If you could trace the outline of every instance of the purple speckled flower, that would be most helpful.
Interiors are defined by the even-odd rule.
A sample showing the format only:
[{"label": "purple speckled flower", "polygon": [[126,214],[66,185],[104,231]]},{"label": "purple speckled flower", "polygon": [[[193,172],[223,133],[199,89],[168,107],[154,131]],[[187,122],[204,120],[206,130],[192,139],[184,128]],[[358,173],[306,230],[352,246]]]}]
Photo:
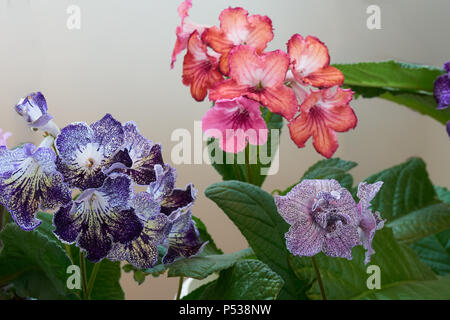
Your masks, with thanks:
[{"label": "purple speckled flower", "polygon": [[450,138],[450,121],[448,121],[446,127],[447,132]]},{"label": "purple speckled flower", "polygon": [[358,190],[357,195],[360,200],[358,204],[358,211],[360,215],[360,220],[359,224],[361,241],[363,246],[366,250],[365,264],[370,263],[370,256],[375,253],[374,249],[372,247],[372,242],[375,235],[376,230],[380,230],[384,225],[385,220],[382,219],[379,212],[373,213],[370,207],[370,201],[372,201],[382,187],[383,183],[384,182],[380,181],[373,184],[368,184],[363,182],[358,185]]},{"label": "purple speckled flower", "polygon": [[444,74],[437,78],[434,84],[434,94],[435,98],[438,103],[437,109],[443,109],[447,108],[450,104],[450,61],[444,64],[444,68],[447,73]]},{"label": "purple speckled flower", "polygon": [[38,129],[47,132],[51,135],[55,137],[59,134],[59,129],[53,121],[53,117],[48,113],[47,103],[45,98],[41,92],[30,93],[27,97],[21,99],[15,107],[16,112],[23,117],[27,123],[31,128]]},{"label": "purple speckled flower", "polygon": [[134,122],[128,122],[123,125],[124,137],[124,143],[122,147],[127,150],[133,164],[129,167],[121,163],[114,164],[108,171],[111,172],[120,172],[128,174],[133,179],[136,184],[143,185],[147,185],[156,180],[154,166],[158,164],[163,166],[164,164],[161,152],[161,145],[157,144],[153,145],[152,142],[140,134],[136,125]]},{"label": "purple speckled flower", "polygon": [[0,201],[7,209],[11,214],[15,222],[24,230],[32,230],[36,228],[40,225],[41,221],[35,218],[35,214],[40,210],[44,210],[57,209],[71,201],[71,193],[68,187],[63,181],[63,177],[57,170],[55,163],[56,156],[54,152],[50,147],[53,143],[53,139],[49,135],[37,149],[33,144],[27,144],[13,150],[7,150],[6,147],[0,147]]},{"label": "purple speckled flower", "polygon": [[134,209],[130,205],[130,201],[133,195],[133,187],[131,179],[128,176],[120,174],[113,174],[105,180],[103,186],[99,188],[85,190],[78,198],[68,205],[60,209],[54,216],[53,222],[56,228],[54,232],[57,237],[62,241],[66,243],[75,243],[87,252],[87,259],[93,262],[98,262],[107,256],[111,249],[114,242],[126,243],[136,238],[141,232],[143,228],[142,223],[135,213]]},{"label": "purple speckled flower", "polygon": [[303,180],[285,196],[275,196],[275,202],[280,214],[291,227],[285,236],[288,250],[295,255],[302,256],[313,256],[322,251],[328,256],[352,259],[352,248],[361,243],[358,231],[359,215],[356,204],[349,191],[344,188],[335,180]]},{"label": "purple speckled flower", "polygon": [[62,129],[55,142],[58,153],[57,165],[59,170],[63,175],[67,183],[72,187],[79,188],[83,190],[91,188],[97,188],[102,186],[107,176],[105,171],[117,162],[123,163],[127,167],[131,166],[131,160],[127,152],[121,149],[124,142],[124,132],[121,123],[114,119],[111,115],[107,114],[104,118],[90,126],[85,123],[73,123]]},{"label": "purple speckled flower", "polygon": [[169,220],[173,223],[167,241],[169,246],[167,252],[162,261],[165,264],[171,264],[181,257],[188,258],[200,254],[204,247],[209,242],[202,242],[197,228],[194,221],[192,219],[192,213],[189,205],[175,211],[169,216]]},{"label": "purple speckled flower", "polygon": [[107,258],[113,261],[127,261],[139,269],[146,269],[151,268],[157,263],[159,254],[158,249],[158,245],[162,245],[168,238],[172,225],[167,216],[160,212],[160,206],[148,192],[141,192],[134,197],[131,204],[143,225],[143,230],[137,238],[127,243],[114,243],[112,249]]},{"label": "purple speckled flower", "polygon": [[166,165],[164,169],[161,165],[155,165],[155,174],[156,180],[149,185],[147,192],[152,195],[154,200],[160,204],[161,212],[168,215],[177,210],[192,204],[194,202],[196,195],[196,191],[191,184],[187,185],[185,189],[180,189],[174,188],[176,179],[176,170]]}]

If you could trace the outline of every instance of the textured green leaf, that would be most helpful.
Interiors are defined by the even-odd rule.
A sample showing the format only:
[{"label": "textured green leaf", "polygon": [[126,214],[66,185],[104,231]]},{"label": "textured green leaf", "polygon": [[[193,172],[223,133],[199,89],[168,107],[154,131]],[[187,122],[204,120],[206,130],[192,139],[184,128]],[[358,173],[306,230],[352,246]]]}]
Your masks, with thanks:
[{"label": "textured green leaf", "polygon": [[233,266],[237,261],[254,255],[253,250],[249,248],[231,254],[211,255],[194,257],[177,261],[171,265],[168,274],[169,277],[178,277],[183,276],[198,279],[203,279],[214,273],[227,269]]},{"label": "textured green leaf", "polygon": [[[390,229],[388,227],[378,231],[373,242],[373,246],[376,252],[373,256],[369,265],[376,265],[380,267],[381,275],[381,290],[408,282],[436,280],[436,276],[425,264],[421,262],[417,255],[409,248],[396,242]],[[365,250],[360,246],[353,248],[353,260],[350,261],[342,258],[334,258],[328,257],[321,253],[315,256],[321,275],[324,284],[326,295],[328,299],[359,299],[365,297],[370,297],[371,293],[378,292],[378,289],[370,290],[367,286],[367,280],[370,275],[367,272],[367,266],[364,265],[364,260]],[[321,299],[320,289],[316,280],[316,275],[310,258],[305,257],[301,258],[291,256],[291,259],[298,260],[291,263],[299,277],[303,279],[309,279],[314,282],[312,287],[308,294],[312,299]],[[424,295],[421,298],[425,299],[428,297]]]},{"label": "textured green leaf", "polygon": [[435,234],[450,228],[450,204],[442,203],[433,205],[414,211],[395,220],[387,225],[392,228],[397,240],[408,243],[425,238],[427,236]]},{"label": "textured green leaf", "polygon": [[[266,174],[262,174],[262,170],[268,170],[277,151],[279,142],[278,139],[273,140],[271,132],[272,129],[281,130],[283,123],[283,118],[279,115],[270,113],[266,108],[262,108],[262,116],[266,121],[267,127],[269,131],[268,140],[266,144],[267,149],[263,152],[262,146],[257,147],[253,146],[251,147],[258,150],[254,153],[254,157],[251,157],[252,153],[250,151],[250,167],[251,183],[261,187],[267,176]],[[215,138],[208,141],[208,146],[214,150],[220,150],[222,155],[218,157],[223,160],[221,164],[212,162],[212,165],[221,176],[224,181],[230,180],[249,181],[249,177],[247,171],[247,167],[245,163],[245,150],[235,156],[235,154],[222,152],[218,146],[218,142]],[[261,154],[268,157],[269,161],[261,162]],[[215,159],[215,152],[212,152],[212,158]],[[239,162],[237,159],[243,159]],[[227,156],[229,159],[227,162]],[[233,165],[234,162],[236,166]]]},{"label": "textured green leaf", "polygon": [[207,288],[211,286],[215,286],[217,282],[217,280],[214,280],[203,285],[194,290],[187,295],[182,298],[181,300],[202,300],[202,295]]},{"label": "textured green leaf", "polygon": [[358,299],[377,300],[450,300],[450,278],[448,276],[437,280],[419,281],[399,283],[395,284],[384,289],[368,292],[356,298]]},{"label": "textured green leaf", "polygon": [[437,186],[434,187],[437,195],[440,201],[445,202],[445,203],[450,204],[450,190],[446,189],[448,188]]},{"label": "textured green leaf", "polygon": [[374,88],[381,88],[385,90],[392,91],[399,90],[413,92],[433,92],[434,80],[444,72],[442,69],[428,66],[403,63],[390,60],[392,61],[374,62],[367,62],[348,64],[335,64],[334,66],[343,72],[345,79],[345,84],[349,86],[356,86]]},{"label": "textured green leaf", "polygon": [[373,183],[377,181],[383,181],[384,184],[377,196],[371,203],[374,210],[380,212],[382,217],[389,223],[407,214],[438,202],[434,188],[428,176],[425,163],[420,158],[412,158],[406,162],[375,174],[364,180],[369,183]]},{"label": "textured green leaf", "polygon": [[285,285],[280,294],[280,299],[295,299],[303,297],[304,283],[298,279],[292,271],[289,264],[288,259],[289,254],[286,248],[284,235],[288,230],[289,226],[281,217],[278,213],[272,196],[266,192],[255,186],[246,183],[235,181],[226,181],[219,183],[213,184],[206,189],[205,193],[207,197],[215,202],[227,215],[239,229],[246,239],[258,258],[284,279]]},{"label": "textured green leaf", "polygon": [[335,66],[342,71],[345,77],[344,85],[351,88],[356,94],[368,98],[379,97],[407,107],[431,117],[444,124],[450,119],[450,109],[438,111],[436,108],[437,104],[432,95],[435,79],[444,72],[442,69],[423,65],[409,64],[392,61],[384,61],[382,62],[367,62],[351,64],[336,64]]},{"label": "textured green leaf", "polygon": [[322,160],[318,162],[312,166],[305,172],[303,176],[299,182],[291,186],[284,191],[279,194],[284,195],[286,194],[294,187],[300,182],[305,179],[334,179],[338,181],[344,187],[348,189],[352,188],[353,182],[353,177],[347,172],[356,166],[357,166],[357,163],[350,161],[345,161],[338,158],[328,159]]},{"label": "textured green leaf", "polygon": [[440,233],[427,237],[423,239],[412,244],[411,246],[418,254],[422,261],[432,268],[433,271],[440,275],[445,275],[450,274],[450,229]]},{"label": "textured green leaf", "polygon": [[283,285],[283,279],[262,262],[257,260],[241,260],[235,264],[232,268],[222,271],[219,278],[208,286],[204,290],[200,297],[203,300],[272,300],[276,299]]},{"label": "textured green leaf", "polygon": [[22,297],[29,297],[41,299],[77,299],[76,294],[67,288],[66,283],[68,276],[66,272],[71,263],[66,254],[57,243],[38,230],[30,231],[24,231],[14,224],[10,222],[2,231],[0,236],[3,246],[0,256],[0,286],[12,283],[14,286],[18,295]]}]

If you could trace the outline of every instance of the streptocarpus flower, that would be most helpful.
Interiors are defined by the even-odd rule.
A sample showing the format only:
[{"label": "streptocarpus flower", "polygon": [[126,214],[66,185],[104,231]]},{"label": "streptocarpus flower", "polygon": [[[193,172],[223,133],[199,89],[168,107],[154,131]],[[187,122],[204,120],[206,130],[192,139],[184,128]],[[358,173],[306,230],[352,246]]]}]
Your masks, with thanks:
[{"label": "streptocarpus flower", "polygon": [[450,61],[449,61],[444,64],[444,69],[446,73],[437,78],[434,84],[434,94],[435,98],[438,103],[437,109],[446,109],[450,104]]},{"label": "streptocarpus flower", "polygon": [[126,243],[135,239],[141,233],[143,226],[130,204],[131,199],[133,195],[133,187],[131,179],[127,176],[122,174],[113,174],[107,177],[103,185],[99,188],[84,190],[78,198],[66,206],[61,208],[54,216],[53,222],[56,228],[54,232],[57,237],[62,241],[66,243],[75,243],[81,248],[87,252],[87,259],[93,262],[97,262],[106,257],[112,248],[113,242]]},{"label": "streptocarpus flower", "polygon": [[335,180],[304,180],[297,185],[285,196],[275,196],[275,201],[279,213],[291,227],[285,236],[288,250],[295,255],[302,256],[313,256],[322,251],[328,256],[352,259],[352,248],[361,243],[358,231],[359,215],[355,201],[349,191],[344,188]]},{"label": "streptocarpus flower", "polygon": [[360,215],[360,224],[359,222],[361,241],[363,246],[366,250],[365,264],[370,263],[370,256],[375,253],[372,247],[372,243],[376,230],[380,230],[384,225],[385,220],[382,219],[379,212],[373,213],[370,207],[370,203],[377,194],[381,188],[384,182],[380,181],[373,184],[368,184],[363,182],[358,185],[358,190],[357,195],[360,200],[358,204],[358,211]]},{"label": "streptocarpus flower", "polygon": [[114,119],[111,115],[107,114],[104,118],[90,126],[85,123],[80,122],[71,124],[61,130],[60,134],[57,138],[55,143],[58,153],[57,165],[59,170],[63,175],[66,182],[72,187],[84,189],[101,187],[106,177],[105,171],[115,163],[120,162],[130,167],[132,163],[128,153],[122,150],[124,142],[124,131],[121,123]]},{"label": "streptocarpus flower", "polygon": [[220,69],[223,74],[229,74],[229,69],[228,59],[230,51],[236,46],[243,45],[248,45],[255,48],[259,55],[266,49],[268,43],[273,39],[272,22],[267,16],[254,15],[248,16],[248,13],[244,8],[229,8],[222,11],[220,15],[220,29],[214,26],[206,29],[202,35],[202,40],[206,42],[212,49],[221,54],[220,61]]},{"label": "streptocarpus flower", "polygon": [[190,86],[192,97],[198,101],[203,101],[207,94],[208,89],[212,88],[215,84],[224,79],[218,68],[218,59],[212,55],[208,54],[207,47],[201,40],[197,31],[194,31],[190,37],[188,43],[188,48],[187,53],[184,58],[183,67],[183,84]]},{"label": "streptocarpus flower", "polygon": [[352,99],[354,93],[349,89],[342,89],[338,87],[325,89],[311,92],[307,97],[300,107],[301,112],[299,116],[289,123],[289,128],[291,137],[298,147],[304,147],[307,140],[312,136],[313,138],[313,144],[316,150],[325,157],[329,158],[334,154],[338,147],[337,137],[335,132],[345,132],[357,126],[357,118],[349,103]]},{"label": "streptocarpus flower", "polygon": [[27,144],[10,151],[5,147],[0,147],[0,200],[10,213],[18,226],[25,230],[32,230],[36,228],[40,225],[41,221],[35,218],[36,213],[40,210],[44,210],[57,209],[71,201],[71,193],[68,187],[63,180],[63,176],[58,172],[55,164],[56,156],[54,152],[51,148],[54,139],[49,135],[37,149],[33,144]]},{"label": "streptocarpus flower", "polygon": [[450,138],[450,121],[448,121],[446,125],[446,129],[449,136]]},{"label": "streptocarpus flower", "polygon": [[214,107],[208,110],[202,120],[202,128],[206,135],[219,139],[219,146],[226,152],[238,153],[245,149],[247,142],[253,145],[263,145],[267,142],[268,132],[266,124],[261,115],[260,104],[244,97],[240,97],[231,100],[227,99],[216,101]]},{"label": "streptocarpus flower", "polygon": [[165,264],[171,264],[179,258],[181,257],[188,258],[200,254],[207,242],[202,242],[197,228],[194,221],[192,219],[192,214],[189,206],[178,209],[170,215],[169,220],[173,223],[168,238],[168,242],[169,246],[166,254],[161,261]]},{"label": "streptocarpus flower", "polygon": [[160,212],[160,206],[158,202],[154,201],[152,195],[146,192],[140,192],[132,199],[131,204],[143,225],[142,233],[135,239],[126,243],[115,242],[107,258],[113,261],[127,261],[139,269],[147,269],[153,267],[158,260],[159,253],[158,250],[158,245],[162,245],[168,238],[172,225],[167,216]]},{"label": "streptocarpus flower", "polygon": [[296,80],[301,83],[318,87],[331,87],[337,85],[343,85],[344,77],[341,71],[334,67],[330,66],[330,59],[327,47],[318,39],[312,36],[308,36],[304,39],[301,35],[295,33],[288,42],[288,52],[291,62],[291,68]]},{"label": "streptocarpus flower", "polygon": [[8,138],[12,135],[10,134],[12,133],[8,132],[3,133],[3,131],[0,127],[0,147],[2,146],[6,146],[7,144],[7,142]]},{"label": "streptocarpus flower", "polygon": [[23,117],[27,123],[31,128],[38,129],[46,132],[55,137],[59,134],[59,129],[53,121],[53,117],[48,113],[47,103],[45,98],[41,92],[30,93],[27,97],[21,99],[15,107],[16,112]]},{"label": "streptocarpus flower", "polygon": [[218,83],[210,92],[210,99],[214,101],[222,99],[231,99],[241,96],[245,96],[258,102],[267,107],[271,112],[280,114],[289,120],[293,118],[297,111],[298,107],[297,101],[294,92],[284,84],[289,65],[289,59],[286,53],[279,50],[265,53],[258,55],[256,49],[250,46],[244,45],[235,47],[231,52],[229,58],[230,71],[229,76],[231,78]]},{"label": "streptocarpus flower", "polygon": [[122,149],[126,150],[131,160],[131,167],[121,162],[117,162],[105,171],[105,173],[116,172],[121,172],[130,176],[137,185],[147,185],[156,180],[154,166],[158,164],[163,166],[164,164],[161,152],[161,144],[154,144],[139,133],[137,126],[134,122],[128,122],[123,125],[124,137],[124,144],[122,145]]},{"label": "streptocarpus flower", "polygon": [[173,69],[177,56],[183,51],[187,48],[189,38],[194,31],[198,31],[200,35],[202,34],[206,27],[207,26],[197,24],[192,22],[188,17],[188,13],[192,6],[192,0],[184,0],[178,8],[178,12],[181,19],[181,24],[176,29],[176,33],[177,39],[173,51],[172,55],[171,68]]},{"label": "streptocarpus flower", "polygon": [[175,188],[176,174],[176,170],[167,165],[164,169],[160,164],[155,166],[156,181],[152,182],[147,189],[146,192],[150,194],[153,200],[159,204],[161,212],[168,216],[173,212],[181,208],[192,205],[196,197],[196,191],[190,183],[185,190]]}]

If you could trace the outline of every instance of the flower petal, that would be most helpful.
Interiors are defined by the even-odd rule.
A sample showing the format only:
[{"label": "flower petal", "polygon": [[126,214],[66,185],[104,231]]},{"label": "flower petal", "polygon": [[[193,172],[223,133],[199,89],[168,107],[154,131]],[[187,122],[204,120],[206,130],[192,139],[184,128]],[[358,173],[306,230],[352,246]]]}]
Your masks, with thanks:
[{"label": "flower petal", "polygon": [[183,68],[183,84],[191,86],[191,95],[198,101],[203,101],[207,94],[207,90],[213,87],[219,81],[223,80],[223,76],[218,69],[218,62],[216,58],[208,55],[206,45],[201,40],[197,31],[195,31],[189,39],[188,46],[188,51],[184,59]]},{"label": "flower petal", "polygon": [[442,110],[442,109],[446,109],[450,104],[450,76],[449,74],[445,74],[439,77],[438,77],[434,84],[434,94],[435,98],[438,103],[437,109]]},{"label": "flower petal", "polygon": [[197,190],[193,188],[193,184],[188,184],[185,189],[173,189],[171,193],[162,199],[161,203],[161,212],[165,214],[165,215],[169,215],[173,212],[181,208],[193,205],[196,198]]},{"label": "flower petal", "polygon": [[318,87],[323,87],[328,88],[337,85],[339,86],[343,84],[344,80],[344,76],[342,72],[338,69],[332,66],[328,66],[320,69],[311,73],[303,79],[304,82],[313,86]]},{"label": "flower petal", "polygon": [[231,99],[239,97],[248,94],[248,85],[240,85],[232,79],[228,79],[217,83],[210,91],[209,98],[211,101],[215,101],[223,99]]},{"label": "flower petal", "polygon": [[280,114],[284,117],[289,120],[293,118],[298,110],[298,105],[296,97],[294,91],[290,88],[283,85],[273,88],[265,88],[261,94],[260,99],[261,103],[268,108],[271,112],[275,113]]},{"label": "flower petal", "polygon": [[360,244],[360,240],[357,228],[351,224],[345,224],[341,221],[337,221],[335,225],[336,229],[332,232],[326,234],[323,246],[323,252],[327,255],[333,257],[341,257],[352,261],[352,248],[355,246]]},{"label": "flower petal", "polygon": [[293,67],[293,72],[299,82],[305,77],[323,68],[328,66],[330,60],[327,47],[317,38],[312,36],[308,36],[304,39],[301,35],[295,33],[288,42],[288,51]]},{"label": "flower petal", "polygon": [[149,185],[146,192],[152,195],[154,200],[158,202],[162,201],[165,197],[169,196],[174,188],[176,179],[176,170],[167,165],[165,169],[160,165],[155,165],[156,180]]},{"label": "flower petal", "polygon": [[286,245],[288,250],[295,255],[300,257],[305,256],[313,256],[321,251],[324,240],[324,231],[317,225],[312,223],[308,218],[304,217],[300,217],[295,224],[292,225],[289,230],[285,235],[286,239]]}]

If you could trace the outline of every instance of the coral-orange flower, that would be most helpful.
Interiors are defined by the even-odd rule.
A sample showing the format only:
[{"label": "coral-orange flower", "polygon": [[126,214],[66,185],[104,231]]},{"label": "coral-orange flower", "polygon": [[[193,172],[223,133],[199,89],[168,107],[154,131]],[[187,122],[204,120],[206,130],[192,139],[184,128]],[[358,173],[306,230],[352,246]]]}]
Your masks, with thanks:
[{"label": "coral-orange flower", "polygon": [[345,132],[356,127],[357,123],[357,118],[349,103],[352,99],[354,93],[349,89],[342,89],[338,87],[335,87],[316,91],[312,91],[300,107],[301,112],[299,116],[288,124],[292,139],[298,147],[304,147],[307,140],[312,136],[313,138],[313,144],[316,150],[325,157],[329,158],[334,154],[338,147],[337,137],[335,132]]},{"label": "coral-orange flower", "polygon": [[203,101],[207,94],[208,89],[212,88],[219,81],[223,80],[223,76],[218,69],[218,59],[215,57],[208,54],[206,45],[201,40],[198,31],[195,31],[190,37],[188,43],[188,51],[184,58],[183,69],[183,83],[186,85],[190,85],[192,97],[198,101]]},{"label": "coral-orange flower", "polygon": [[298,104],[293,90],[285,85],[284,83],[289,64],[289,59],[286,53],[279,50],[264,53],[258,55],[255,48],[250,46],[238,46],[231,51],[229,60],[230,64],[230,78],[218,83],[210,92],[210,99],[214,101],[221,99],[232,99],[241,96],[245,96],[258,102],[265,106],[272,112],[280,114],[289,120],[295,116],[298,108]]},{"label": "coral-orange flower", "polygon": [[230,51],[236,46],[241,45],[248,45],[254,47],[258,53],[264,51],[268,43],[273,39],[272,22],[267,16],[255,15],[248,16],[248,13],[244,8],[229,8],[222,11],[220,15],[220,29],[216,27],[207,28],[202,35],[202,39],[212,48],[217,52],[221,54],[220,63],[220,70],[225,74],[229,74],[229,67],[228,60]]},{"label": "coral-orange flower", "polygon": [[292,36],[287,45],[288,49],[288,53],[291,60],[291,68],[296,80],[304,84],[320,87],[328,88],[337,85],[343,85],[344,77],[341,71],[336,68],[329,65],[330,59],[327,47],[318,39],[312,36],[308,36],[304,39],[301,35],[296,34]]}]

